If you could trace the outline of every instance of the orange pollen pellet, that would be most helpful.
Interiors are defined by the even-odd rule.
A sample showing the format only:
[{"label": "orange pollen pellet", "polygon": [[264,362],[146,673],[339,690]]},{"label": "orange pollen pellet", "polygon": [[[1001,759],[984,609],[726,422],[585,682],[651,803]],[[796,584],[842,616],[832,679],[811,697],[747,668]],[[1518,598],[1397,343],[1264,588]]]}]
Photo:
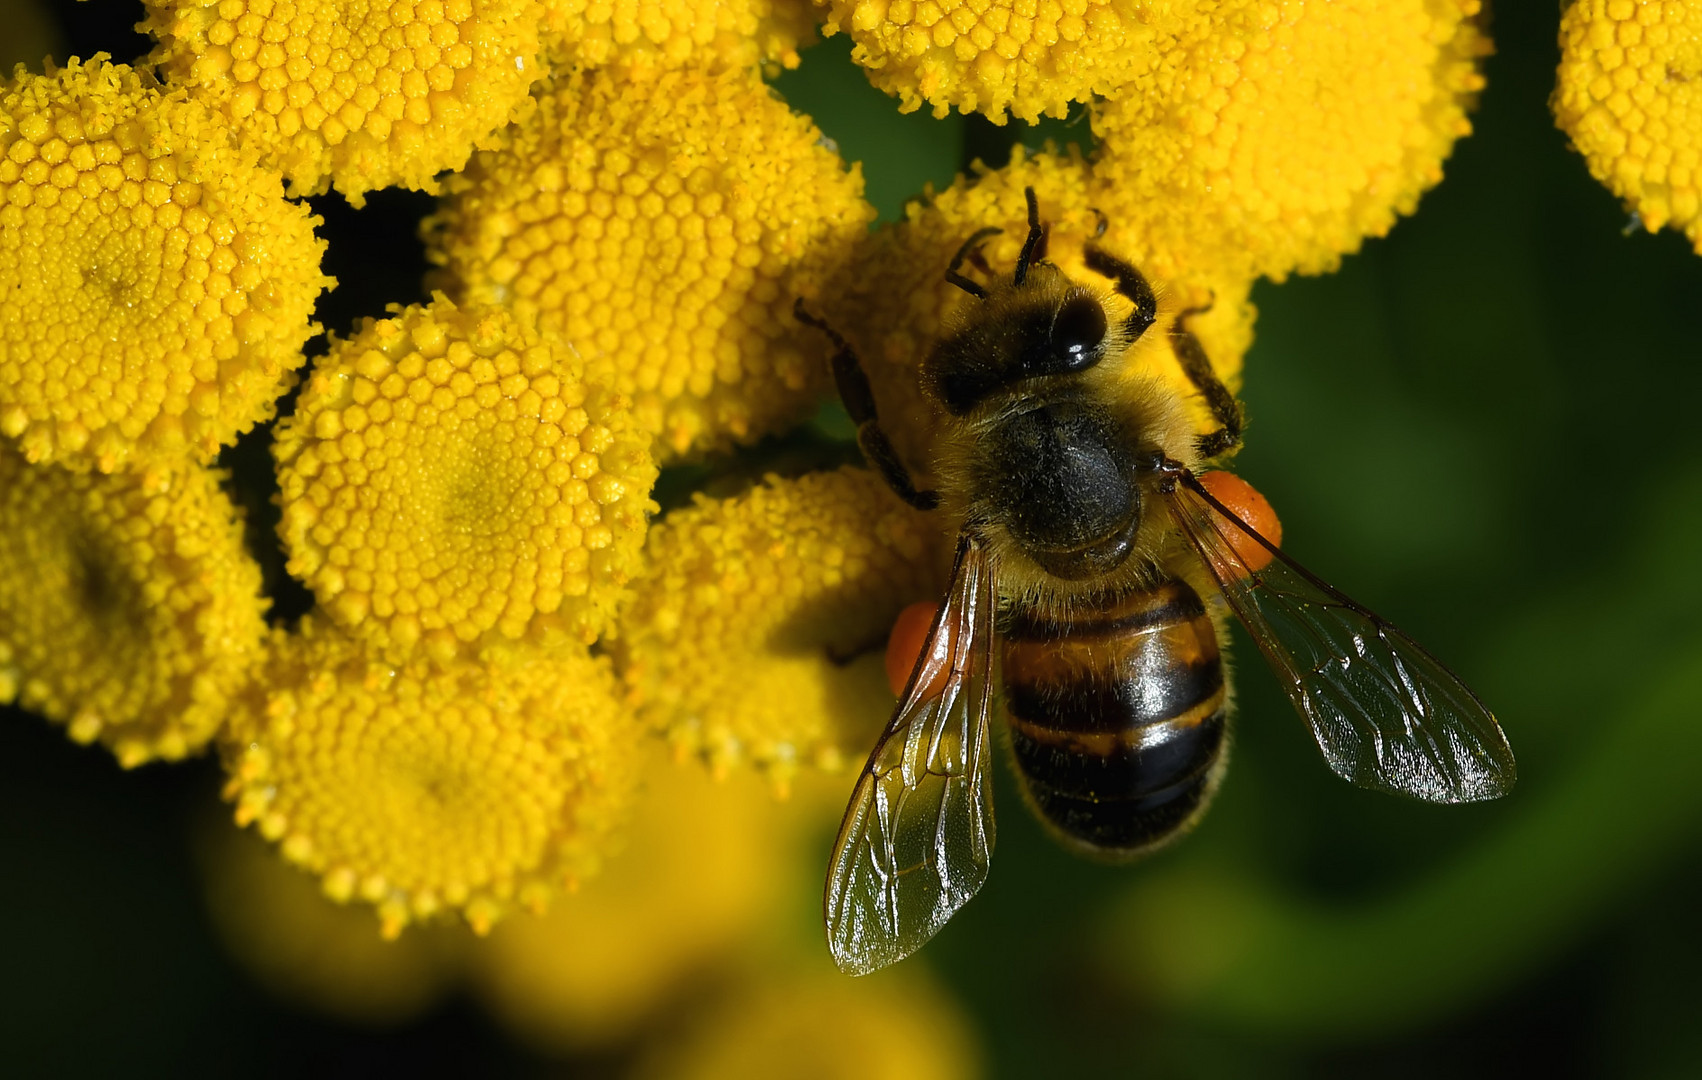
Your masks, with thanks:
[{"label": "orange pollen pellet", "polygon": [[[1281,523],[1266,498],[1244,480],[1230,472],[1214,471],[1201,474],[1198,479],[1207,492],[1233,514],[1249,529],[1256,533],[1274,547],[1280,547],[1282,535]],[[1261,570],[1271,562],[1273,555],[1269,550],[1242,531],[1231,526],[1224,530],[1237,556],[1250,572]]]},{"label": "orange pollen pellet", "polygon": [[901,695],[919,661],[930,630],[940,605],[933,601],[919,601],[903,609],[895,620],[888,644],[885,661],[886,672],[894,694]]}]

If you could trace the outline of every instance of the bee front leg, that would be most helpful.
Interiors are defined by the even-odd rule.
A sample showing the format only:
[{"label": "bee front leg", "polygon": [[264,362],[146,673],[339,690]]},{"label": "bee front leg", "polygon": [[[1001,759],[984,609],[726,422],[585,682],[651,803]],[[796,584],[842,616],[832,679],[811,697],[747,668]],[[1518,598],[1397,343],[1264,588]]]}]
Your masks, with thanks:
[{"label": "bee front leg", "polygon": [[1209,306],[1186,309],[1176,317],[1170,332],[1174,349],[1185,374],[1203,396],[1219,426],[1219,430],[1197,437],[1196,448],[1202,459],[1215,458],[1240,446],[1244,420],[1243,408],[1217,376],[1203,347],[1195,335],[1184,326],[1185,319],[1208,310]]},{"label": "bee front leg", "polygon": [[939,504],[939,494],[933,490],[918,490],[879,422],[871,384],[857,356],[847,341],[823,320],[809,312],[800,297],[794,304],[794,315],[801,322],[823,331],[836,347],[832,367],[839,396],[857,430],[858,443],[866,458],[880,473],[896,494],[911,506],[924,511],[936,509]]},{"label": "bee front leg", "polygon": [[1084,260],[1089,269],[1113,280],[1118,292],[1133,303],[1134,309],[1123,323],[1130,344],[1137,340],[1155,321],[1157,312],[1157,299],[1151,285],[1140,271],[1130,264],[1112,255],[1096,245],[1090,243],[1084,246]]}]

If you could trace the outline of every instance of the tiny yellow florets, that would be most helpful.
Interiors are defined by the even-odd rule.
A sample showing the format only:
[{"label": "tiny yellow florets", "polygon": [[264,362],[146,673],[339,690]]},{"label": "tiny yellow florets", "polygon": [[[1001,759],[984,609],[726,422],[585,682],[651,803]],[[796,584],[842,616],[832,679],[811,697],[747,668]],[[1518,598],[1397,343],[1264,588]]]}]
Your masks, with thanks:
[{"label": "tiny yellow florets", "polygon": [[185,87],[227,121],[245,144],[262,150],[292,184],[292,194],[312,194],[333,185],[358,207],[363,192],[397,184],[434,191],[434,173],[461,167],[478,144],[492,136],[527,99],[528,88],[542,73],[539,32],[544,8],[532,0],[146,0],[151,16],[142,26],[161,40],[151,58],[172,85]]},{"label": "tiny yellow florets", "polygon": [[[1074,279],[1102,287],[1112,317],[1127,313],[1126,302],[1111,294],[1111,283],[1084,267],[1083,246],[1091,240],[1138,267],[1160,294],[1160,327],[1168,332],[1177,313],[1187,308],[1209,308],[1187,320],[1226,386],[1238,387],[1243,355],[1251,343],[1254,311],[1247,298],[1251,282],[1188,262],[1189,255],[1150,246],[1150,207],[1101,218],[1094,208],[1113,204],[1115,197],[1078,155],[1026,154],[1019,148],[1008,166],[959,180],[927,200],[909,203],[904,221],[871,235],[821,298],[826,316],[850,339],[873,383],[884,428],[912,470],[926,479],[931,458],[931,407],[922,397],[917,371],[953,311],[979,302],[945,280],[945,269],[959,246],[984,226],[1003,229],[980,249],[993,275],[1011,274],[1027,232],[1025,188],[1034,186],[1042,219],[1049,227],[1048,258]],[[1168,380],[1194,409],[1201,432],[1215,427],[1195,389],[1185,378],[1165,335],[1153,330],[1144,338],[1127,374]],[[983,271],[967,266],[964,273],[979,279]],[[1106,225],[1105,235],[1095,238],[1101,219]]]},{"label": "tiny yellow florets", "polygon": [[1152,246],[1194,253],[1194,263],[1219,262],[1226,274],[1282,276],[1331,270],[1367,236],[1383,235],[1441,176],[1441,164],[1470,126],[1465,114],[1484,83],[1475,66],[1490,46],[1475,25],[1480,0],[1343,0],[1336,2],[1228,0],[1201,3],[1174,24],[1174,36],[1161,44],[1162,62],[1094,112],[1094,131],[1101,143],[1097,169],[1108,195],[1107,214],[1163,217],[1152,224]]},{"label": "tiny yellow florets", "polygon": [[798,49],[814,41],[815,16],[810,0],[546,0],[546,39],[555,67],[607,67],[634,81],[652,77],[662,69],[694,63],[750,69],[760,63],[795,68],[799,62]]},{"label": "tiny yellow florets", "polygon": [[1634,210],[1649,231],[1669,224],[1682,230],[1702,254],[1702,5],[1681,0],[1575,0],[1561,19],[1560,38],[1563,53],[1552,103],[1557,121],[1584,157],[1592,174]]},{"label": "tiny yellow florets", "polygon": [[98,57],[36,76],[23,72],[0,86],[0,385],[0,434],[17,441],[29,459],[111,471],[129,462],[207,455],[266,418],[303,358],[315,297],[331,282],[318,271],[323,248],[306,208],[285,200],[278,175],[260,166],[201,105],[158,90],[149,77]]},{"label": "tiny yellow florets", "polygon": [[501,640],[551,643],[567,637],[589,644],[604,630],[627,581],[638,573],[656,469],[648,454],[649,435],[634,430],[624,396],[587,379],[573,351],[499,308],[458,309],[440,296],[432,305],[397,310],[393,318],[367,321],[316,365],[293,415],[279,426],[274,449],[279,465],[281,534],[291,557],[287,568],[311,587],[331,617],[399,661],[418,649],[439,660]]},{"label": "tiny yellow florets", "polygon": [[1116,92],[1155,64],[1158,12],[1116,0],[825,0],[829,10],[823,33],[847,32],[856,44],[852,57],[866,68],[873,84],[901,99],[901,112],[914,111],[926,102],[940,118],[953,107],[965,112],[978,111],[1003,124],[1007,111],[1031,123],[1042,115],[1063,116],[1069,103]]},{"label": "tiny yellow florets", "polygon": [[632,396],[640,425],[658,436],[658,459],[725,446],[793,425],[813,411],[826,388],[826,342],[790,318],[794,297],[815,295],[828,266],[845,257],[872,217],[857,169],[848,170],[807,117],[792,113],[752,72],[685,69],[634,86],[601,71],[569,76],[543,94],[536,114],[514,132],[510,146],[478,155],[466,173],[448,182],[455,194],[429,229],[432,256],[446,267],[449,292],[459,300],[507,304],[565,336],[594,373],[609,371],[617,388]]},{"label": "tiny yellow florets", "polygon": [[673,513],[653,529],[647,550],[651,569],[622,615],[616,662],[641,716],[684,751],[704,754],[717,769],[745,761],[768,767],[782,785],[799,763],[835,768],[842,748],[861,745],[893,707],[881,660],[893,617],[907,603],[936,596],[941,582],[934,572],[937,537],[925,516],[908,508],[869,470],[850,468],[769,483],[736,498],[715,502],[700,496],[694,508]]},{"label": "tiny yellow florets", "polygon": [[265,632],[260,570],[243,545],[243,526],[219,485],[221,473],[189,465],[146,475],[130,472],[107,476],[26,463],[15,451],[0,447],[0,702],[14,701],[61,723],[78,742],[102,741],[127,768],[154,759],[177,760],[200,749],[223,723],[233,695],[251,678]]},{"label": "tiny yellow florets", "polygon": [[392,666],[340,630],[308,617],[295,635],[278,635],[263,678],[224,740],[229,778],[224,792],[242,826],[252,823],[294,863],[321,876],[325,892],[339,902],[357,898],[375,905],[388,937],[408,923],[453,908],[480,933],[517,904],[542,909],[556,891],[595,871],[629,804],[641,733],[623,714],[607,664],[578,651],[524,655],[514,663]]}]

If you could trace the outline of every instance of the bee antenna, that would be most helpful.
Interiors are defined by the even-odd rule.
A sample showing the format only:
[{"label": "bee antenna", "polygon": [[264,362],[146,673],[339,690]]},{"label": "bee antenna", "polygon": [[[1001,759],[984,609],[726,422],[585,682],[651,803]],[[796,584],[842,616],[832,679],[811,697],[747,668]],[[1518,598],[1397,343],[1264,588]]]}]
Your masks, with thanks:
[{"label": "bee antenna", "polygon": [[985,299],[987,294],[985,288],[958,272],[964,262],[978,251],[979,247],[989,238],[1002,232],[1002,228],[990,226],[978,230],[961,245],[948,266],[945,275],[947,282],[980,299]]},{"label": "bee antenna", "polygon": [[1014,277],[1014,286],[1023,286],[1031,264],[1044,256],[1043,246],[1045,230],[1040,221],[1037,197],[1033,187],[1029,186],[1024,189],[1027,206],[1029,230],[1022,252],[1017,264]]}]

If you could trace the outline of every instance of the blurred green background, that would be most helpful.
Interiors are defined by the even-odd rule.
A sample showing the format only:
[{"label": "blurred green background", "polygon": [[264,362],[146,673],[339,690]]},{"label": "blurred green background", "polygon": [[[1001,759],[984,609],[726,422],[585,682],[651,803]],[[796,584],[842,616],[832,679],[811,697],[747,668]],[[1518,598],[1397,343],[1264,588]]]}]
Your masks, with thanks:
[{"label": "blurred green background", "polygon": [[[1557,60],[1555,4],[1506,4],[1497,9],[1486,91],[1474,127],[1417,213],[1328,276],[1258,286],[1257,342],[1246,360],[1247,446],[1237,466],[1279,509],[1291,553],[1425,642],[1495,706],[1519,756],[1520,787],[1500,804],[1443,809],[1357,791],[1333,778],[1248,642],[1238,639],[1240,716],[1232,771],[1215,808],[1187,842],[1135,868],[1106,868],[1074,860],[1046,838],[1004,782],[999,856],[988,885],[923,954],[970,1013],[994,1077],[1099,1073],[1155,1077],[1690,1076],[1702,1074],[1702,462],[1691,405],[1702,397],[1702,261],[1678,235],[1637,232],[1554,127],[1546,105]],[[121,772],[103,750],[78,748],[37,718],[11,710],[0,722],[0,1070],[62,1075],[442,1071],[497,1075],[619,1075],[624,1058],[551,1062],[513,1044],[474,1006],[458,999],[398,1030],[346,1028],[268,999],[225,959],[210,933],[193,864],[191,831],[217,797],[213,762]],[[864,169],[885,220],[928,181],[944,185],[972,156],[1000,160],[1012,139],[1088,139],[1085,122],[1028,129],[906,115],[861,80],[841,39],[817,47],[778,86]],[[431,200],[387,191],[357,214],[335,198],[319,199],[339,287],[318,316],[334,329],[419,295],[420,252],[412,228]],[[137,55],[138,4],[63,0],[61,53]]]}]

